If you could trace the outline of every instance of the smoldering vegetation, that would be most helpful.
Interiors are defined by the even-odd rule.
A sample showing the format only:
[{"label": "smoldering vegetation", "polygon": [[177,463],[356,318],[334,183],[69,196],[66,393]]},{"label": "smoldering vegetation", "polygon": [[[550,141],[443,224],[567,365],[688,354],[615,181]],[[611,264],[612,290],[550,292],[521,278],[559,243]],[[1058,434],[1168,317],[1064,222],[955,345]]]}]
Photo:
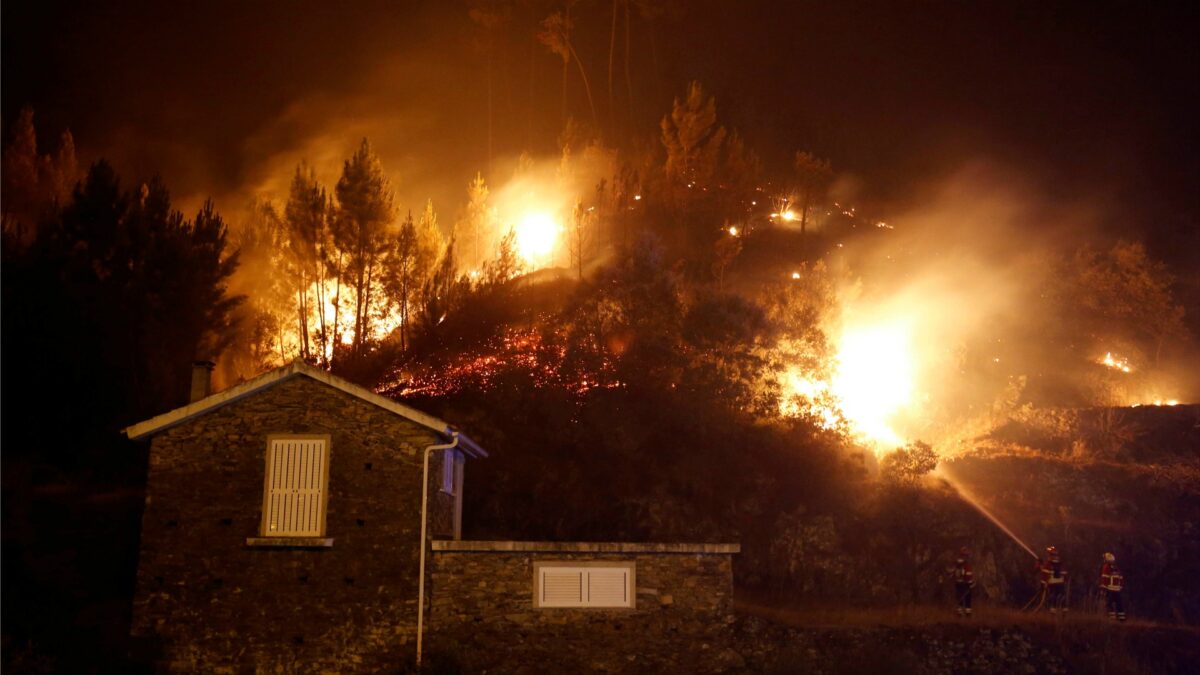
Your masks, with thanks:
[{"label": "smoldering vegetation", "polygon": [[[53,153],[38,147],[31,117],[16,125],[5,153],[4,231],[6,587],[18,589],[6,608],[6,659],[49,669],[73,665],[62,616],[118,664],[131,584],[144,456],[115,433],[124,425],[183,403],[189,360],[216,357],[225,387],[297,357],[451,420],[483,442],[493,457],[470,466],[464,521],[468,538],[739,541],[738,589],[792,607],[950,606],[949,567],[961,546],[973,549],[982,608],[1021,607],[1036,590],[1027,553],[930,471],[940,463],[1034,547],[1056,544],[1068,554],[1076,609],[1094,610],[1093,568],[1105,549],[1127,561],[1131,607],[1143,618],[1195,624],[1200,591],[1186,564],[1195,558],[1195,407],[1157,404],[1197,401],[1197,273],[1178,257],[1105,225],[1104,201],[1061,197],[1018,166],[982,157],[926,178],[896,207],[872,196],[873,185],[799,146],[781,150],[742,134],[723,101],[698,83],[673,87],[616,69],[612,91],[592,79],[594,113],[560,34],[547,35],[546,16],[520,16],[490,81],[475,64],[469,84],[438,104],[471,112],[453,142],[437,131],[441,112],[415,93],[462,75],[458,56],[440,61],[433,36],[358,73],[341,89],[296,95],[240,139],[233,170],[189,159],[197,147],[169,148],[170,163],[122,178],[105,162],[81,171],[68,136]],[[79,532],[63,524],[81,514],[106,514],[121,524],[114,536],[89,520]],[[122,153],[140,136],[131,131],[95,146]],[[154,170],[187,184],[174,199]],[[626,59],[649,62],[649,36]],[[471,31],[496,25],[480,14]]]}]

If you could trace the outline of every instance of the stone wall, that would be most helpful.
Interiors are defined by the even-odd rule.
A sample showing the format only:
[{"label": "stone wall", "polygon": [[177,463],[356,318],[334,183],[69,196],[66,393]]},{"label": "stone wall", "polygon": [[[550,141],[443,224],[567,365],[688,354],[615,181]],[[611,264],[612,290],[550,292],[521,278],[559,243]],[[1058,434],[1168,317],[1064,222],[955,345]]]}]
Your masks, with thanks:
[{"label": "stone wall", "polygon": [[[134,611],[133,634],[160,650],[162,668],[177,671],[341,671],[395,669],[413,661],[415,646],[421,456],[424,447],[442,441],[429,429],[302,375],[275,385],[158,434],[152,442]],[[331,435],[326,536],[333,540],[330,548],[261,548],[248,546],[247,540],[260,534],[267,435],[290,433]],[[440,492],[439,452],[431,461],[432,534],[449,536],[453,499]]]},{"label": "stone wall", "polygon": [[[732,555],[738,551],[737,545],[619,544],[442,541],[433,543],[432,593],[427,655],[433,665],[443,661],[469,672],[563,672],[569,670],[592,672],[641,672],[661,669],[670,672],[705,672],[723,669],[715,653],[727,640],[728,627],[733,620]],[[636,601],[633,609],[534,608],[533,603],[534,563],[549,561],[633,561],[636,565]]]}]

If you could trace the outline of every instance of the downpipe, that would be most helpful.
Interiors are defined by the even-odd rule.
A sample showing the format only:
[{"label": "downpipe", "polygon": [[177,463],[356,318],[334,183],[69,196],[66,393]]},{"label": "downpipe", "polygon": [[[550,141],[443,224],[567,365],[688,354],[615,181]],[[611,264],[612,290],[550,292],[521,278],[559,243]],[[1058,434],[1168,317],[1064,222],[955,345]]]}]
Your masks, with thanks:
[{"label": "downpipe", "polygon": [[428,544],[426,539],[428,510],[429,462],[431,454],[435,451],[452,449],[458,447],[459,437],[459,432],[451,432],[451,443],[430,445],[424,449],[423,458],[421,516],[419,566],[417,639],[416,646],[416,665],[419,671],[422,662],[423,648],[423,627],[426,551]]}]

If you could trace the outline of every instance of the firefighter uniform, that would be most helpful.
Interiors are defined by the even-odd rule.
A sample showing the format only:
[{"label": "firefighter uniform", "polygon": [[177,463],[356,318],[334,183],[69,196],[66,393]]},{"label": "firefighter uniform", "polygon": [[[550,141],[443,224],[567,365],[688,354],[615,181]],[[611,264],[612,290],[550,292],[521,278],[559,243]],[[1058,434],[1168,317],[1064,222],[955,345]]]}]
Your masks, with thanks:
[{"label": "firefighter uniform", "polygon": [[1119,621],[1125,621],[1126,617],[1122,595],[1124,585],[1123,576],[1115,561],[1115,557],[1110,553],[1106,553],[1100,575],[1099,585],[1105,597],[1105,602],[1108,616]]},{"label": "firefighter uniform", "polygon": [[1044,595],[1044,601],[1049,607],[1050,614],[1055,614],[1060,610],[1064,613],[1068,611],[1066,604],[1066,587],[1067,573],[1063,567],[1061,560],[1055,547],[1051,546],[1046,549],[1046,558],[1038,561],[1036,568]]}]

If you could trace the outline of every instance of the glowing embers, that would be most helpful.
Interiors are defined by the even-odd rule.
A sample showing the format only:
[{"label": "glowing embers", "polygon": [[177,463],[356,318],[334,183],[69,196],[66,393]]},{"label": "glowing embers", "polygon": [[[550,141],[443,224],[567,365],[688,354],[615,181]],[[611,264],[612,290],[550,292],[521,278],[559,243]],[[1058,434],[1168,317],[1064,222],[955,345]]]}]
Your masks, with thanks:
[{"label": "glowing embers", "polygon": [[1131,373],[1133,369],[1129,361],[1125,358],[1118,356],[1114,356],[1111,352],[1107,352],[1103,358],[1098,360],[1098,363],[1112,369],[1120,371],[1124,373]]},{"label": "glowing embers", "polygon": [[548,212],[540,211],[531,211],[524,214],[517,223],[515,230],[517,252],[524,261],[533,267],[547,262],[554,252],[562,228]]},{"label": "glowing embers", "polygon": [[[792,395],[801,397],[809,402],[807,411],[817,417],[824,428],[835,428],[840,419],[845,419],[854,434],[875,446],[879,452],[886,452],[904,444],[904,439],[894,428],[896,419],[913,401],[916,385],[916,363],[913,351],[911,326],[907,321],[897,320],[847,328],[839,340],[834,372],[827,382],[806,379],[797,371],[788,372],[786,384]],[[801,411],[793,399],[782,406],[782,413],[794,415]]]},{"label": "glowing embers", "polygon": [[382,386],[379,391],[395,396],[441,396],[465,390],[492,391],[510,375],[524,376],[534,387],[558,387],[577,395],[596,389],[618,388],[624,385],[615,378],[614,365],[608,358],[600,359],[594,371],[586,372],[564,367],[566,352],[563,333],[554,334],[548,343],[538,330],[511,328],[478,348],[458,354],[446,363],[421,367],[411,373],[398,373],[395,380]]}]

